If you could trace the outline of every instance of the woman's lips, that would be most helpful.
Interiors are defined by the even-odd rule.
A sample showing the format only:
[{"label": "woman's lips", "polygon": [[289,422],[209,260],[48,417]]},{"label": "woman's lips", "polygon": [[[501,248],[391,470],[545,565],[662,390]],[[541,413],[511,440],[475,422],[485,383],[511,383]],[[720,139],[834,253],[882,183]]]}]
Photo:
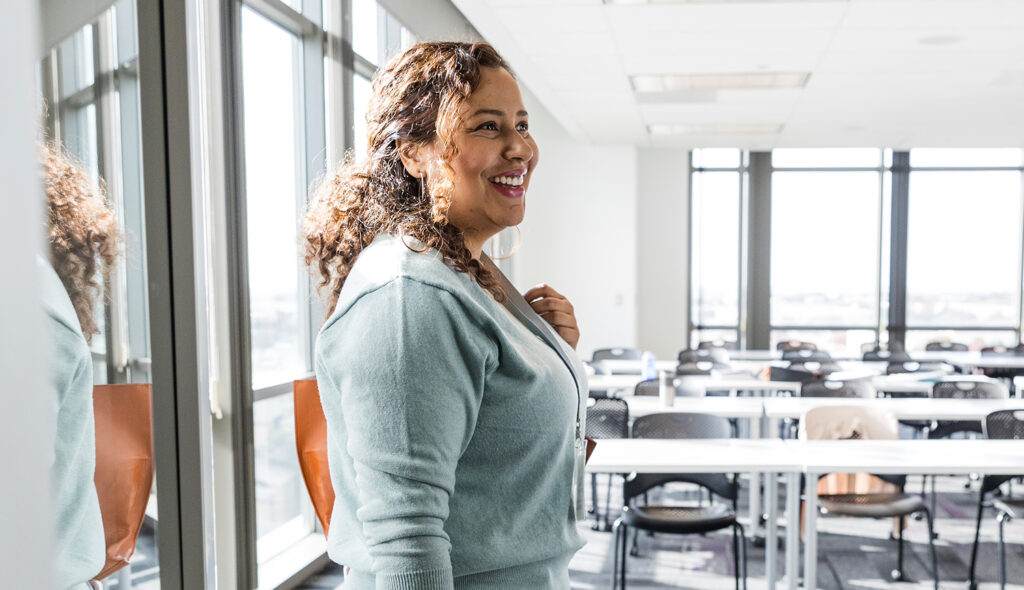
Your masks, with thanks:
[{"label": "woman's lips", "polygon": [[523,197],[525,193],[525,185],[515,186],[508,185],[494,182],[490,182],[493,188],[508,198],[518,199]]}]

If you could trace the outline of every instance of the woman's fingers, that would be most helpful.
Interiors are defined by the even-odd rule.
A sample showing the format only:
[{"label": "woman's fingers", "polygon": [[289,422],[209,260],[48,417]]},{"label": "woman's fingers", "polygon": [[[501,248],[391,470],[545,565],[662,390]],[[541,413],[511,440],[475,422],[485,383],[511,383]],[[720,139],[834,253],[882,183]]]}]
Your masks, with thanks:
[{"label": "woman's fingers", "polygon": [[524,296],[536,313],[551,325],[561,337],[575,349],[580,336],[573,306],[563,295],[547,285],[540,285],[527,291]]}]

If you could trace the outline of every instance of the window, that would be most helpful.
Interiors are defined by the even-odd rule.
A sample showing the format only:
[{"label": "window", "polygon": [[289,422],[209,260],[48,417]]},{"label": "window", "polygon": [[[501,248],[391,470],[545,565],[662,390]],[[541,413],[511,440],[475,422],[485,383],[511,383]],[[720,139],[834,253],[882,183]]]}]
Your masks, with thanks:
[{"label": "window", "polygon": [[[831,351],[859,355],[862,348],[895,339],[910,350],[921,350],[929,341],[961,341],[974,348],[1020,343],[1024,292],[1024,149],[916,149],[900,154],[900,167],[892,150],[858,148],[828,149],[777,149],[770,152],[770,187],[743,185],[764,177],[761,157],[721,148],[694,150],[691,154],[691,345],[714,337],[730,340],[737,332],[749,340],[755,329],[765,340],[752,347],[771,346],[785,339],[810,340]],[[770,261],[748,270],[744,244],[751,230],[763,231],[770,229]],[[746,210],[746,193],[771,194],[771,218],[761,220]],[[750,326],[743,310],[748,299],[755,309],[768,309],[769,326]],[[769,293],[754,293],[744,279],[748,276],[768,276]],[[891,286],[907,281],[905,300]],[[907,255],[893,249],[906,237]],[[896,182],[897,174],[908,174],[906,186]],[[906,202],[906,218],[896,214]]]},{"label": "window", "polygon": [[[695,346],[704,340],[721,340],[738,342],[738,328],[740,319],[741,261],[741,230],[744,171],[740,169],[740,150],[694,150],[691,198],[692,233],[691,274],[691,322],[694,328],[690,345]],[[719,169],[720,166],[733,169]]]},{"label": "window", "polygon": [[925,338],[940,335],[978,348],[988,345],[1017,344],[1021,315],[1022,195],[1021,150],[983,150],[928,149],[911,151],[910,160],[907,277],[907,324],[915,343]]},{"label": "window", "polygon": [[808,339],[833,350],[858,353],[862,344],[873,342],[879,321],[882,229],[882,151],[873,149],[780,149],[772,152],[771,209],[770,316],[773,342],[795,338]]},{"label": "window", "polygon": [[[306,275],[297,250],[299,213],[305,201],[304,124],[301,49],[301,39],[245,6],[241,12],[242,67],[249,279],[252,386],[257,392],[275,388],[286,393],[292,380],[311,373],[309,326],[309,306]],[[281,395],[264,399],[258,394],[253,410],[257,547],[258,562],[266,562],[314,530],[294,449],[294,426],[290,395]]]}]

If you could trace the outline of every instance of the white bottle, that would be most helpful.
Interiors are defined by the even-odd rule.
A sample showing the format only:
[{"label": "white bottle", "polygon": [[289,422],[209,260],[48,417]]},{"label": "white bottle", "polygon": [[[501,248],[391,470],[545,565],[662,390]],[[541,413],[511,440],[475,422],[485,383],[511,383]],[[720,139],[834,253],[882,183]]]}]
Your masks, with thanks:
[{"label": "white bottle", "polygon": [[655,355],[651,352],[648,351],[643,353],[641,358],[642,370],[641,375],[643,380],[648,380],[658,378]]}]

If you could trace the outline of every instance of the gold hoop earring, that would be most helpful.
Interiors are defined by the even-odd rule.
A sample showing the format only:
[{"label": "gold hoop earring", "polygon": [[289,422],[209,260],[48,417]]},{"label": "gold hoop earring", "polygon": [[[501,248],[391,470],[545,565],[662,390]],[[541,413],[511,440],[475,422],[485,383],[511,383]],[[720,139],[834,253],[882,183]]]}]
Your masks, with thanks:
[{"label": "gold hoop earring", "polygon": [[516,242],[507,254],[491,256],[492,260],[501,261],[509,259],[517,252],[520,247],[522,242],[521,231],[518,225],[514,227],[516,231]]}]

